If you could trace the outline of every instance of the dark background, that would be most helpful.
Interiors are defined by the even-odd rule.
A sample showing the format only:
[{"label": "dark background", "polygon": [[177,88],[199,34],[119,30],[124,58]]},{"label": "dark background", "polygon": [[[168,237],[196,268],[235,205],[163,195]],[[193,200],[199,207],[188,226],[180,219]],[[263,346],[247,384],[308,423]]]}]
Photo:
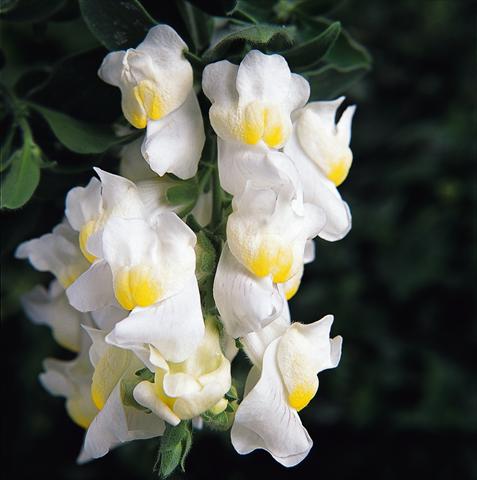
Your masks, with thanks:
[{"label": "dark background", "polygon": [[[307,459],[294,469],[285,470],[262,451],[239,457],[222,434],[206,431],[197,434],[187,464],[186,478],[299,478],[374,478],[401,479],[411,475],[421,478],[477,478],[476,304],[476,136],[475,3],[457,0],[392,0],[349,0],[332,13],[373,55],[373,70],[346,93],[350,101],[358,105],[353,127],[354,164],[341,192],[352,208],[353,229],[346,239],[335,244],[317,241],[317,260],[307,267],[302,287],[291,303],[292,318],[309,323],[330,312],[336,315],[332,333],[344,336],[343,358],[338,368],[321,374],[319,394],[300,415],[316,444]],[[78,468],[74,463],[84,433],[68,419],[61,399],[46,394],[37,380],[43,357],[68,358],[68,354],[55,345],[47,328],[31,325],[18,308],[18,294],[46,277],[12,258],[12,249],[21,241],[47,232],[61,217],[65,192],[74,184],[85,182],[92,172],[74,168],[80,158],[83,166],[89,161],[72,154],[63,160],[70,169],[65,183],[54,171],[46,172],[31,204],[20,210],[3,214],[2,285],[3,403],[1,471],[9,478],[132,479],[154,478],[151,472],[158,441],[138,442],[120,448],[93,463]],[[33,63],[39,57],[52,60],[97,43],[71,9],[71,19],[49,27],[2,22],[2,45],[11,46],[16,54],[6,60]],[[103,121],[108,120],[98,97],[98,111],[88,113]],[[69,97],[60,87],[56,93],[60,99]]]}]

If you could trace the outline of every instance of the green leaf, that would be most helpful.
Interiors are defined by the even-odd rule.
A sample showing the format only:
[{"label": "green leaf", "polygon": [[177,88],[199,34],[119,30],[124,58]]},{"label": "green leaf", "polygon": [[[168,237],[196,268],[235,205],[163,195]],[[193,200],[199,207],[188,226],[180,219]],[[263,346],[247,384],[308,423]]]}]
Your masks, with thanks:
[{"label": "green leaf", "polygon": [[177,5],[193,44],[195,52],[199,52],[205,49],[209,45],[211,36],[213,31],[213,21],[212,17],[208,15],[201,10],[194,6],[189,2],[185,0],[178,0]]},{"label": "green leaf", "polygon": [[15,209],[21,207],[30,199],[38,185],[40,178],[40,166],[41,150],[33,143],[25,142],[22,148],[14,151],[11,161],[11,165],[2,182],[1,187],[0,204],[2,208]]},{"label": "green leaf", "polygon": [[333,22],[326,30],[315,37],[291,49],[285,51],[281,53],[286,59],[291,68],[295,68],[301,66],[306,66],[310,67],[317,64],[326,54],[332,50],[341,31],[341,26],[340,22]]},{"label": "green leaf", "polygon": [[12,144],[16,129],[14,125],[11,125],[9,128],[3,143],[0,150],[0,172],[3,172],[11,163],[14,157],[11,152]]},{"label": "green leaf", "polygon": [[192,434],[190,428],[190,422],[186,421],[181,421],[176,427],[167,424],[166,429],[162,437],[157,459],[154,470],[158,471],[161,478],[167,478],[180,464],[182,471],[185,471],[185,460],[190,450],[192,443]]},{"label": "green leaf", "polygon": [[239,53],[245,47],[276,51],[282,50],[291,46],[293,42],[292,30],[289,27],[268,25],[252,25],[227,35],[223,38],[215,45],[206,51],[203,56],[203,60],[208,63],[223,59],[233,54]]},{"label": "green leaf", "polygon": [[224,16],[228,14],[232,10],[233,10],[238,0],[213,0],[215,1],[207,0],[190,0],[190,3],[194,5],[201,10],[202,10],[210,15],[217,16]]},{"label": "green leaf", "polygon": [[[371,56],[365,47],[358,42],[345,30],[342,28],[340,34],[333,46],[328,52],[324,59],[328,63],[330,63],[340,68],[348,68],[369,67],[372,61]],[[333,23],[329,20],[322,17],[317,19],[308,19],[304,21],[305,27],[312,30],[308,31],[314,31],[328,27]]]},{"label": "green leaf", "polygon": [[310,82],[311,92],[310,100],[331,100],[344,93],[355,83],[359,80],[369,71],[369,67],[360,67],[348,69],[339,68],[332,65],[328,65],[316,71],[303,73],[303,76]]},{"label": "green leaf", "polygon": [[82,15],[86,23],[93,34],[104,46],[110,50],[118,50],[135,47],[143,40],[147,33],[156,23],[153,19],[138,1],[134,0],[79,0],[80,7]]},{"label": "green leaf", "polygon": [[77,120],[67,115],[30,102],[28,105],[42,115],[58,139],[65,147],[74,152],[82,154],[89,154],[102,153],[112,146],[124,141],[126,137],[117,137],[114,133],[111,127],[103,125],[95,125]]},{"label": "green leaf", "polygon": [[345,0],[297,0],[293,2],[290,2],[282,0],[280,3],[286,3],[290,5],[289,10],[290,13],[298,11],[301,13],[311,16],[316,16],[326,14],[332,11],[337,9]]},{"label": "green leaf", "polygon": [[19,1],[20,0],[2,0],[0,4],[0,14],[3,14],[9,11],[10,11],[16,7]]},{"label": "green leaf", "polygon": [[176,185],[167,189],[166,196],[167,201],[173,206],[195,204],[199,193],[197,183],[194,181],[184,181],[177,185]]},{"label": "green leaf", "polygon": [[235,7],[228,12],[227,14],[236,18],[255,23],[274,23],[277,11],[276,6],[276,0],[262,0],[260,3],[255,0],[237,0]]},{"label": "green leaf", "polygon": [[60,10],[65,4],[65,0],[18,0],[14,1],[10,0],[1,0],[0,9],[1,18],[8,21],[25,22],[39,22],[47,19]]}]

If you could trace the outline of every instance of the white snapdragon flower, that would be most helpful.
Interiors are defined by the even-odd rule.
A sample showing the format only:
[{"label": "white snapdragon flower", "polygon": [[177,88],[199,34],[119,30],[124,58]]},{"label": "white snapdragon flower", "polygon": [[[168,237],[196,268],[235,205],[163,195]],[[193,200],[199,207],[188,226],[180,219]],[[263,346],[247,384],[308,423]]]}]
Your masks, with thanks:
[{"label": "white snapdragon flower", "polygon": [[217,142],[218,150],[218,167],[221,186],[227,192],[234,196],[241,195],[248,181],[253,181],[254,185],[266,187],[279,183],[291,183],[295,188],[297,196],[302,196],[302,186],[299,174],[291,159],[283,153],[278,151],[269,149],[266,145],[262,144],[254,146],[242,145],[238,143],[224,141],[219,138]]},{"label": "white snapdragon flower", "polygon": [[278,462],[287,467],[294,466],[305,458],[312,446],[312,441],[302,424],[298,412],[304,408],[316,394],[318,387],[317,373],[337,366],[340,360],[342,339],[338,336],[330,341],[329,335],[333,317],[329,315],[320,320],[308,325],[294,323],[287,327],[283,323],[276,327],[275,322],[261,332],[253,333],[241,340],[255,365],[248,378],[244,398],[237,411],[231,433],[232,444],[239,453],[246,454],[258,448],[268,451]]},{"label": "white snapdragon flower", "polygon": [[86,332],[82,329],[80,347],[78,356],[74,359],[70,361],[65,361],[48,358],[43,362],[44,372],[39,377],[40,381],[46,390],[53,395],[66,398],[66,409],[69,415],[74,422],[86,430],[99,411],[92,401],[91,392],[91,383],[93,372],[93,367],[90,362],[89,355],[89,349],[91,345],[91,340]]},{"label": "white snapdragon flower", "polygon": [[217,414],[224,410],[227,406],[227,401],[224,397],[231,387],[230,362],[221,351],[219,334],[212,319],[207,319],[206,324],[206,332],[201,343],[192,354],[184,361],[180,363],[167,362],[159,350],[152,347],[150,351],[150,362],[155,366],[155,376],[154,383],[143,381],[135,387],[133,394],[136,401],[153,412],[160,418],[172,425],[176,425],[182,420],[191,419],[211,409]]},{"label": "white snapdragon flower", "polygon": [[284,148],[284,152],[292,159],[298,171],[303,187],[305,201],[321,206],[325,210],[327,217],[327,222],[320,236],[326,240],[332,241],[341,239],[347,234],[351,227],[351,216],[348,205],[343,201],[336,188],[345,180],[352,162],[352,153],[349,147],[351,135],[351,122],[355,110],[354,106],[348,107],[343,113],[337,124],[335,123],[336,111],[345,98],[341,97],[336,100],[328,102],[313,102],[294,113],[294,126],[293,133]]},{"label": "white snapdragon flower", "polygon": [[193,74],[192,67],[182,54],[188,47],[174,30],[166,25],[158,25],[150,30],[142,43],[135,49],[110,53],[105,58],[98,73],[105,82],[120,88],[122,96],[122,107],[124,115],[131,124],[137,128],[148,128],[142,147],[144,157],[152,169],[161,176],[168,172],[172,173],[181,178],[190,178],[195,175],[205,139],[202,115],[193,86]]},{"label": "white snapdragon flower", "polygon": [[21,297],[22,306],[28,316],[33,323],[47,325],[52,329],[53,336],[58,343],[65,348],[75,352],[79,352],[82,332],[81,325],[92,325],[91,319],[90,315],[78,311],[71,307],[65,294],[64,288],[55,280],[50,283],[48,290],[41,285],[35,286],[32,290]]},{"label": "white snapdragon flower", "polygon": [[162,213],[149,222],[142,219],[111,219],[106,225],[103,235],[103,252],[105,260],[112,272],[112,283],[115,297],[121,306],[131,312],[127,318],[117,324],[107,338],[108,342],[117,346],[134,350],[139,354],[150,344],[157,348],[170,361],[180,362],[186,359],[199,343],[204,333],[204,329],[199,291],[195,274],[196,259],[194,250],[196,238],[192,230],[173,213]]},{"label": "white snapdragon flower", "polygon": [[132,352],[107,345],[104,340],[105,332],[90,328],[86,330],[93,341],[89,352],[91,371],[89,378],[89,397],[92,401],[96,409],[96,414],[87,428],[83,447],[78,459],[78,463],[83,463],[92,459],[104,456],[109,450],[122,443],[137,439],[146,439],[162,435],[166,426],[162,420],[151,414],[128,405],[124,405],[122,401],[121,386],[122,381],[135,381],[135,372],[145,367]]},{"label": "white snapdragon flower", "polygon": [[15,254],[16,258],[24,259],[28,259],[36,270],[50,272],[55,276],[63,288],[69,287],[82,274],[88,269],[89,263],[84,257],[79,246],[77,234],[68,222],[65,220],[55,227],[52,232],[35,239],[24,242],[17,247]]},{"label": "white snapdragon flower", "polygon": [[214,280],[213,291],[214,299],[226,332],[234,338],[242,337],[247,334],[261,329],[277,318],[282,312],[284,304],[284,298],[278,286],[273,283],[271,276],[259,277],[253,274],[237,261],[225,243],[221,254]]},{"label": "white snapdragon flower", "polygon": [[304,266],[309,263],[313,262],[315,258],[315,245],[313,240],[307,240],[305,247],[303,259],[303,263],[295,275],[294,275],[287,281],[281,284],[281,288],[287,301],[290,300],[297,292],[300,286],[302,277],[304,273]]},{"label": "white snapdragon flower", "polygon": [[227,239],[229,248],[237,260],[256,276],[263,277],[270,275],[274,283],[281,283],[286,282],[301,270],[304,261],[304,253],[306,241],[316,236],[320,231],[325,223],[325,217],[322,209],[312,204],[303,204],[293,185],[285,183],[271,186],[267,188],[254,186],[253,182],[248,182],[242,194],[233,198],[233,213],[229,216],[227,224]]},{"label": "white snapdragon flower", "polygon": [[281,148],[291,133],[292,127],[290,113],[303,106],[309,98],[310,90],[308,82],[301,76],[291,73],[286,60],[280,55],[266,55],[256,50],[252,50],[244,58],[239,66],[233,64],[225,60],[208,65],[204,68],[202,85],[204,92],[213,104],[209,112],[211,123],[218,136],[225,140],[254,145],[263,142],[270,148]]},{"label": "white snapdragon flower", "polygon": [[98,73],[102,80],[112,85],[120,88],[122,96],[122,108],[125,116],[131,124],[137,128],[145,128],[148,119],[153,120],[158,120],[178,108],[183,104],[192,88],[193,82],[193,72],[190,64],[183,55],[184,50],[187,50],[187,46],[175,31],[167,25],[158,25],[150,30],[144,40],[137,48],[109,53],[105,58]]}]

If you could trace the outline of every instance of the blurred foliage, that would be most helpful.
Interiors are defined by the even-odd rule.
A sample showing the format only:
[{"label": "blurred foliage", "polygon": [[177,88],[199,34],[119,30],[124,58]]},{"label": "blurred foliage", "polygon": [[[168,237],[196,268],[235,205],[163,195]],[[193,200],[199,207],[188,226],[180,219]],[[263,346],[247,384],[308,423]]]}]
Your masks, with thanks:
[{"label": "blurred foliage", "polygon": [[[0,104],[1,160],[2,180],[15,192],[19,181],[34,191],[33,199],[19,210],[2,212],[2,337],[9,382],[3,385],[8,395],[2,431],[3,470],[8,478],[153,478],[151,471],[158,440],[123,446],[102,459],[81,467],[73,465],[84,433],[65,416],[62,399],[49,396],[36,381],[45,356],[67,357],[44,327],[32,326],[21,312],[18,300],[21,294],[48,277],[11,258],[18,242],[46,233],[61,219],[66,191],[89,180],[93,164],[115,172],[118,147],[110,132],[122,129],[119,93],[99,80],[96,71],[107,50],[137,45],[152,19],[172,25],[190,46],[190,59],[199,73],[205,62],[227,57],[238,61],[251,48],[280,52],[311,82],[313,99],[328,99],[345,92],[349,102],[359,105],[353,127],[354,164],[341,192],[352,208],[354,227],[346,239],[335,244],[317,241],[317,260],[307,267],[301,289],[291,303],[293,319],[310,323],[331,311],[335,316],[334,333],[344,336],[344,350],[340,367],[320,375],[320,392],[301,416],[316,445],[307,459],[296,469],[284,470],[262,451],[241,458],[234,452],[224,432],[194,432],[194,445],[188,458],[186,478],[216,478],[239,479],[261,474],[271,478],[356,478],[357,474],[376,478],[399,479],[410,473],[426,478],[477,478],[477,391],[474,371],[476,344],[476,152],[475,59],[475,6],[472,2],[448,0],[383,2],[379,0],[179,1],[166,3],[155,0],[138,2],[129,22],[120,22],[105,36],[100,17],[91,17],[99,5],[108,18],[122,15],[123,0],[1,0],[0,76],[9,93]],[[232,16],[233,30],[223,31],[214,49],[207,49],[211,34],[211,15]],[[240,377],[247,363],[240,360],[234,368]],[[14,203],[6,207],[18,207],[25,199],[13,194]],[[365,77],[372,59],[362,43],[373,55],[373,71]]]}]

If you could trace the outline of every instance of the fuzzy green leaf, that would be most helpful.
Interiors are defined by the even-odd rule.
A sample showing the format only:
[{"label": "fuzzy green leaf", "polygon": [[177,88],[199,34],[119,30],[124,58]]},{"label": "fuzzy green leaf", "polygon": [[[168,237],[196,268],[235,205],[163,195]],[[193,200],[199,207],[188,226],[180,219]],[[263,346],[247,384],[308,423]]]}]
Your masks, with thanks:
[{"label": "fuzzy green leaf", "polygon": [[104,46],[110,50],[118,50],[135,47],[143,40],[147,33],[156,23],[139,2],[135,0],[79,0],[80,7],[82,15],[88,27],[92,33]]},{"label": "fuzzy green leaf", "polygon": [[34,144],[26,142],[21,149],[16,150],[13,154],[10,162],[11,166],[4,177],[1,186],[0,204],[2,208],[15,209],[21,207],[30,199],[38,185],[40,178],[40,166],[41,152],[38,147]]},{"label": "fuzzy green leaf", "polygon": [[268,50],[282,50],[292,45],[293,41],[292,30],[284,26],[264,25],[252,25],[227,35],[223,38],[215,45],[206,51],[203,56],[203,60],[207,63],[213,62],[227,57],[233,54],[239,53],[244,47]]},{"label": "fuzzy green leaf", "polygon": [[190,35],[195,52],[199,52],[206,48],[209,45],[211,36],[213,31],[213,18],[196,7],[186,0],[178,0],[177,5],[180,13],[186,25],[188,34]]},{"label": "fuzzy green leaf", "polygon": [[89,154],[102,153],[112,146],[125,140],[126,139],[115,136],[112,128],[104,125],[95,125],[77,120],[63,113],[59,112],[40,106],[36,104],[30,103],[29,106],[41,114],[48,124],[57,138],[65,147],[74,152],[82,154]]},{"label": "fuzzy green leaf", "polygon": [[310,84],[311,90],[310,100],[331,100],[344,93],[356,82],[364,76],[370,68],[362,67],[347,69],[342,69],[332,65],[328,65],[314,72],[306,72],[303,74]]},{"label": "fuzzy green leaf", "polygon": [[306,66],[310,67],[316,64],[331,51],[341,31],[341,26],[340,22],[333,22],[326,30],[315,37],[291,49],[282,52],[282,54],[286,59],[291,69],[301,66]]}]

